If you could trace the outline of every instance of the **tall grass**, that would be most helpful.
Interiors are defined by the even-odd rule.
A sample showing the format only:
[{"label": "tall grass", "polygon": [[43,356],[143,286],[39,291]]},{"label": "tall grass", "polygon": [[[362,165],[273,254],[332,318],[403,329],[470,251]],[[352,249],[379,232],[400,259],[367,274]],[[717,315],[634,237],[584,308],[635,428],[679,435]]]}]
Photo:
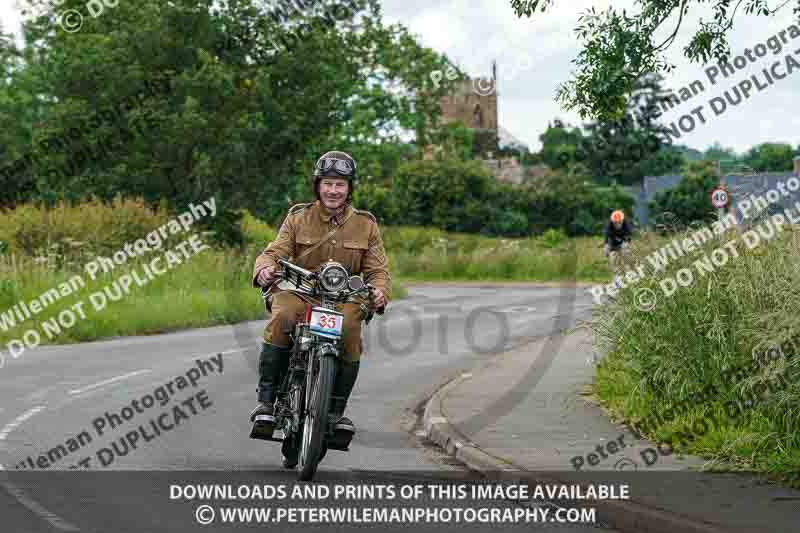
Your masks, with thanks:
[{"label": "tall grass", "polygon": [[[141,200],[117,199],[111,206],[94,200],[78,206],[61,205],[49,210],[28,204],[0,215],[0,313],[7,313],[19,301],[29,302],[78,274],[87,285],[12,328],[0,328],[0,347],[34,328],[41,334],[43,344],[80,342],[125,335],[156,333],[191,327],[208,326],[262,318],[265,312],[257,290],[249,284],[255,258],[276,235],[276,230],[245,211],[242,223],[246,246],[244,252],[215,248],[205,250],[140,287],[133,283],[128,294],[96,311],[88,298],[124,275],[135,271],[144,278],[144,265],[153,255],[134,259],[92,280],[83,267],[99,255],[107,257],[167,222],[171,217],[164,206],[152,211]],[[583,239],[571,240],[556,231],[539,238],[509,240],[462,234],[449,234],[436,229],[412,227],[387,227],[382,229],[394,284],[393,296],[396,300],[407,295],[401,283],[409,281],[504,280],[546,281],[601,280],[608,277],[605,261],[597,245],[600,240]],[[82,301],[86,317],[50,338],[43,332],[42,323],[58,317],[59,313]],[[187,238],[192,230],[171,235],[159,254]]]},{"label": "tall grass", "polygon": [[524,239],[500,239],[467,234],[448,234],[437,229],[410,227],[391,227],[384,230],[384,238],[390,258],[391,269],[394,277],[405,282],[422,281],[600,281],[607,280],[609,275],[606,261],[599,246],[600,238],[585,238],[569,239],[552,234]]},{"label": "tall grass", "polygon": [[[117,301],[108,300],[103,308],[96,310],[91,303],[90,295],[113,283],[125,274],[136,271],[142,280],[147,279],[141,261],[133,262],[92,279],[85,272],[82,277],[86,284],[82,289],[59,300],[31,318],[6,331],[0,330],[0,342],[3,346],[12,339],[19,339],[27,330],[35,328],[40,334],[44,343],[71,343],[125,335],[158,333],[184,328],[216,325],[254,319],[263,316],[264,312],[256,291],[249,286],[251,263],[245,264],[239,254],[218,250],[205,250],[185,260],[183,264],[139,286],[135,283],[130,286],[129,292]],[[55,271],[29,258],[17,257],[1,261],[2,283],[0,290],[0,311],[5,312],[20,301],[28,302],[68,279],[74,272],[62,270]],[[40,325],[79,302],[83,302],[82,309],[86,316],[50,340]]]},{"label": "tall grass", "polygon": [[[613,302],[598,310],[593,325],[608,353],[599,366],[595,386],[600,399],[615,413],[656,441],[672,443],[677,449],[709,458],[708,469],[761,471],[800,483],[800,357],[796,348],[800,335],[800,233],[790,227],[769,240],[764,239],[751,250],[743,243],[741,233],[732,229],[686,257],[673,261],[662,273],[648,267],[648,279],[620,291]],[[710,274],[701,275],[693,262],[733,240],[736,247],[728,249],[730,260]],[[678,286],[673,295],[666,297],[658,281],[676,276],[678,269],[690,269],[696,280],[687,287]],[[657,295],[657,305],[650,311],[642,310],[640,297],[645,288]],[[676,414],[646,425],[642,422],[677,405]],[[754,401],[739,411],[726,414],[725,407],[749,398]],[[642,247],[641,258],[655,248],[656,240]],[[715,393],[706,399],[701,393],[713,385]],[[676,235],[678,241],[689,235]]]}]

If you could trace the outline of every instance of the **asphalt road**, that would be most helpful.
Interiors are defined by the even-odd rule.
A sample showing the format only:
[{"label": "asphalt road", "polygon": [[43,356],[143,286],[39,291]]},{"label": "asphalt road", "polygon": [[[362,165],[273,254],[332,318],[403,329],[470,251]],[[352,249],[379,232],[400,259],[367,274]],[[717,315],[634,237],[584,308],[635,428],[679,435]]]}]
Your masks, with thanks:
[{"label": "asphalt road", "polygon": [[[4,531],[165,531],[228,530],[234,526],[199,526],[194,519],[198,501],[174,494],[174,485],[203,483],[294,486],[293,474],[282,469],[279,444],[250,440],[248,414],[255,400],[257,354],[263,321],[239,325],[58,347],[45,347],[23,353],[18,359],[8,358],[0,373],[0,512]],[[585,289],[559,289],[526,285],[490,286],[427,285],[411,287],[410,298],[397,303],[365,329],[365,354],[348,413],[359,429],[349,452],[329,451],[315,480],[333,484],[406,484],[435,483],[447,478],[466,479],[464,467],[441,454],[417,433],[419,408],[438,386],[496,353],[570,327],[590,317],[591,297]],[[416,523],[415,528],[440,530],[506,528],[579,531],[599,530],[587,525],[461,523]],[[310,524],[306,519],[291,524],[288,515],[269,528],[295,531],[307,528],[348,529],[367,525]],[[457,504],[514,510],[524,506],[508,501],[483,499]],[[394,503],[434,507],[447,504],[446,500],[415,499]],[[387,501],[378,497],[352,501],[356,508]],[[276,508],[300,502],[269,500]],[[533,502],[533,508],[548,509],[547,502]],[[323,505],[329,500],[317,498],[308,505]],[[409,525],[375,525],[383,530]],[[545,348],[558,351],[557,340]]]}]

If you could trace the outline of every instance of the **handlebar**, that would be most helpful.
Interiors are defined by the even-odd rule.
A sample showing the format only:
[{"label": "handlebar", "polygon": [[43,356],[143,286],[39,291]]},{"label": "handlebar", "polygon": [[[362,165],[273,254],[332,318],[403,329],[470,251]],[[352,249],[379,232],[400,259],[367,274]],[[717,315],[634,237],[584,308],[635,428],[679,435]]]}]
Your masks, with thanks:
[{"label": "handlebar", "polygon": [[298,274],[305,279],[310,281],[316,278],[317,274],[292,264],[287,261],[278,258],[277,263],[287,269],[293,271]]},{"label": "handlebar", "polygon": [[[282,259],[277,259],[277,263],[284,268],[284,272],[276,272],[276,275],[285,279],[285,272],[288,271],[293,272],[306,281],[311,282],[319,278],[319,274],[302,268]],[[365,282],[363,287],[355,291],[351,291],[348,297],[351,297],[359,294],[365,291],[368,291],[370,301],[374,300],[373,292],[376,288]],[[385,305],[375,310],[377,314],[382,315],[385,313]]]}]

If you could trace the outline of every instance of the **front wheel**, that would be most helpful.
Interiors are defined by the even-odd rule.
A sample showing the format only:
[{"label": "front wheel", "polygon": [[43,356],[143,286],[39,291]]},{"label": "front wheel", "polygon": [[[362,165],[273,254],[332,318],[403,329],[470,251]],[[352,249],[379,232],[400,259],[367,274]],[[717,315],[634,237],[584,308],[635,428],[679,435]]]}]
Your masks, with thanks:
[{"label": "front wheel", "polygon": [[312,390],[308,392],[309,396],[309,407],[305,414],[299,460],[299,481],[309,481],[313,478],[322,455],[325,435],[327,430],[328,414],[336,370],[334,357],[326,355],[319,358],[319,370],[313,383]]}]

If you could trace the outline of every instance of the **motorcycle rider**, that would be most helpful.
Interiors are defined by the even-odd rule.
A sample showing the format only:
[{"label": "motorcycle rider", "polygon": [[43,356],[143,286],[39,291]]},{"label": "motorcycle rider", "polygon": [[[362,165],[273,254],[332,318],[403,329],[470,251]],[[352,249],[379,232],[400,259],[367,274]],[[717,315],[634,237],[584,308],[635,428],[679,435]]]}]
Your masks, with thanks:
[{"label": "motorcycle rider", "polygon": [[[272,315],[265,328],[259,366],[258,404],[251,413],[250,419],[254,423],[250,438],[268,439],[272,433],[274,421],[273,405],[282,374],[288,369],[290,353],[290,335],[297,321],[304,317],[306,302],[317,303],[310,297],[282,290],[275,284],[277,259],[287,260],[314,272],[325,261],[339,261],[353,275],[361,274],[375,289],[371,305],[376,309],[384,308],[391,295],[391,280],[383,243],[377,221],[371,213],[353,208],[351,203],[357,172],[356,162],[345,152],[331,151],[320,156],[311,179],[316,202],[295,205],[289,211],[276,237],[256,259],[253,276],[253,287],[270,287],[271,303],[267,303]],[[363,346],[361,338],[362,309],[359,303],[346,303],[336,308],[345,315],[342,334],[343,354],[339,361],[333,389],[331,413],[335,418],[335,429],[355,432],[354,423],[343,414],[357,378]]]},{"label": "motorcycle rider", "polygon": [[611,253],[619,253],[621,249],[627,246],[631,239],[632,233],[630,226],[626,220],[623,211],[615,209],[612,213],[609,220],[604,229],[604,255],[612,259]]}]

